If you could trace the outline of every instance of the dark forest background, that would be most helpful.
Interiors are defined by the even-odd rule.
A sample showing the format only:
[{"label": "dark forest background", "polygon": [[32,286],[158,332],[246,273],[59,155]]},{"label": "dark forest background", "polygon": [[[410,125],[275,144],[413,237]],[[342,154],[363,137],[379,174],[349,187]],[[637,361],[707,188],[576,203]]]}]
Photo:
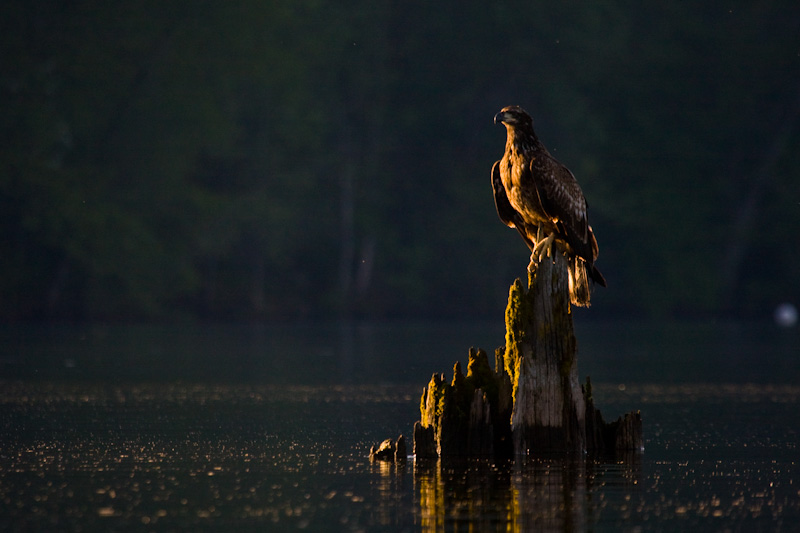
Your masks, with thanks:
[{"label": "dark forest background", "polygon": [[796,1],[667,3],[603,2],[592,5],[504,0],[489,2],[351,1],[127,2],[10,0],[0,10],[0,316],[1,320],[207,320],[495,316],[503,310],[509,285],[528,264],[527,247],[496,217],[489,182],[490,166],[502,154],[506,131],[491,120],[502,106],[519,103],[532,114],[541,140],[575,173],[586,194],[609,288],[596,290],[591,316],[763,316],[783,301],[800,301],[800,10]]}]

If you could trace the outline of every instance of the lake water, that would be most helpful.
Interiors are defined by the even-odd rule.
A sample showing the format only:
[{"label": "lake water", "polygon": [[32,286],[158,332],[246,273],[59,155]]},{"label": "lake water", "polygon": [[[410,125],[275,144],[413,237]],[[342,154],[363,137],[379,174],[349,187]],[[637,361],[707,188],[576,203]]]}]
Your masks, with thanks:
[{"label": "lake water", "polygon": [[645,453],[618,458],[529,457],[505,465],[478,461],[458,464],[409,460],[398,466],[368,461],[369,446],[402,433],[408,436],[419,413],[419,394],[433,372],[450,373],[456,359],[464,363],[471,344],[492,351],[503,339],[502,324],[481,323],[236,326],[170,326],[4,327],[0,340],[0,531],[525,531],[800,531],[800,333],[766,324],[708,323],[701,324],[577,323],[580,376],[591,375],[597,405],[608,420],[634,408],[643,411]]}]

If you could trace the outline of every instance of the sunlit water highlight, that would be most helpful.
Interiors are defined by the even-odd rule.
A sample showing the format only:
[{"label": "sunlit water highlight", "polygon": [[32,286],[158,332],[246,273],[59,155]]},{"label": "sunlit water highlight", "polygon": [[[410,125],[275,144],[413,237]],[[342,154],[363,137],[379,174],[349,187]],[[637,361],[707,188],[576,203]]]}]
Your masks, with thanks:
[{"label": "sunlit water highlight", "polygon": [[0,531],[478,531],[797,531],[800,523],[800,476],[798,442],[800,423],[800,332],[762,324],[698,324],[602,323],[578,325],[580,375],[592,375],[596,404],[608,419],[636,408],[643,413],[646,452],[621,458],[532,457],[505,464],[406,461],[401,466],[368,462],[369,447],[386,438],[409,433],[419,414],[420,390],[434,372],[448,372],[473,343],[489,350],[502,341],[502,324],[317,324],[282,326],[163,327],[159,326],[0,327]]},{"label": "sunlit water highlight", "polygon": [[638,404],[645,414],[646,452],[618,459],[588,458],[529,458],[501,466],[478,461],[457,465],[409,460],[405,465],[371,464],[367,458],[369,446],[400,429],[409,431],[418,407],[417,390],[406,386],[354,386],[322,387],[173,384],[103,385],[5,382],[0,393],[0,430],[3,436],[0,457],[0,528],[4,531],[210,530],[226,531],[307,529],[317,531],[507,530],[582,531],[705,530],[792,531],[800,521],[800,470],[798,466],[797,429],[800,425],[800,386],[691,385],[597,386],[595,393],[607,412]]}]

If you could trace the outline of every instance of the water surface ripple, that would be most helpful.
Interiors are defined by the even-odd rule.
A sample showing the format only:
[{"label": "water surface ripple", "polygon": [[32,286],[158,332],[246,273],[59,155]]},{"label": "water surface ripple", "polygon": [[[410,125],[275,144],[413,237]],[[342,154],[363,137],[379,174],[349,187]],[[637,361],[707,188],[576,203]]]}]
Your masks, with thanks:
[{"label": "water surface ripple", "polygon": [[645,454],[616,458],[532,457],[501,465],[478,461],[459,464],[412,460],[400,465],[372,464],[366,459],[370,445],[403,431],[407,436],[418,413],[419,388],[402,385],[358,386],[314,386],[172,383],[124,383],[119,385],[46,381],[0,381],[0,529],[4,531],[277,531],[303,529],[311,531],[577,531],[660,531],[691,530],[792,531],[800,521],[800,475],[797,444],[800,425],[800,387],[790,385],[706,384],[595,385],[595,395],[606,417],[638,405],[645,417]]}]

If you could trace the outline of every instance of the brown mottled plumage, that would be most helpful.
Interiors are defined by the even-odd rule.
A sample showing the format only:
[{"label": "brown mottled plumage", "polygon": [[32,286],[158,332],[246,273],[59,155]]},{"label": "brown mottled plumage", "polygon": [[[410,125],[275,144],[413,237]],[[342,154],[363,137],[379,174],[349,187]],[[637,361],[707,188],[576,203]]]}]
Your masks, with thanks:
[{"label": "brown mottled plumage", "polygon": [[574,176],[568,168],[553,158],[535,134],[531,117],[520,106],[509,106],[502,109],[494,118],[495,123],[503,123],[507,131],[507,140],[503,157],[493,165],[492,182],[497,210],[502,221],[510,227],[516,228],[532,252],[543,238],[551,235],[568,256],[571,300],[574,305],[588,306],[590,302],[589,278],[603,286],[607,286],[605,280],[594,264],[598,254],[598,245],[588,221],[587,202]]}]

